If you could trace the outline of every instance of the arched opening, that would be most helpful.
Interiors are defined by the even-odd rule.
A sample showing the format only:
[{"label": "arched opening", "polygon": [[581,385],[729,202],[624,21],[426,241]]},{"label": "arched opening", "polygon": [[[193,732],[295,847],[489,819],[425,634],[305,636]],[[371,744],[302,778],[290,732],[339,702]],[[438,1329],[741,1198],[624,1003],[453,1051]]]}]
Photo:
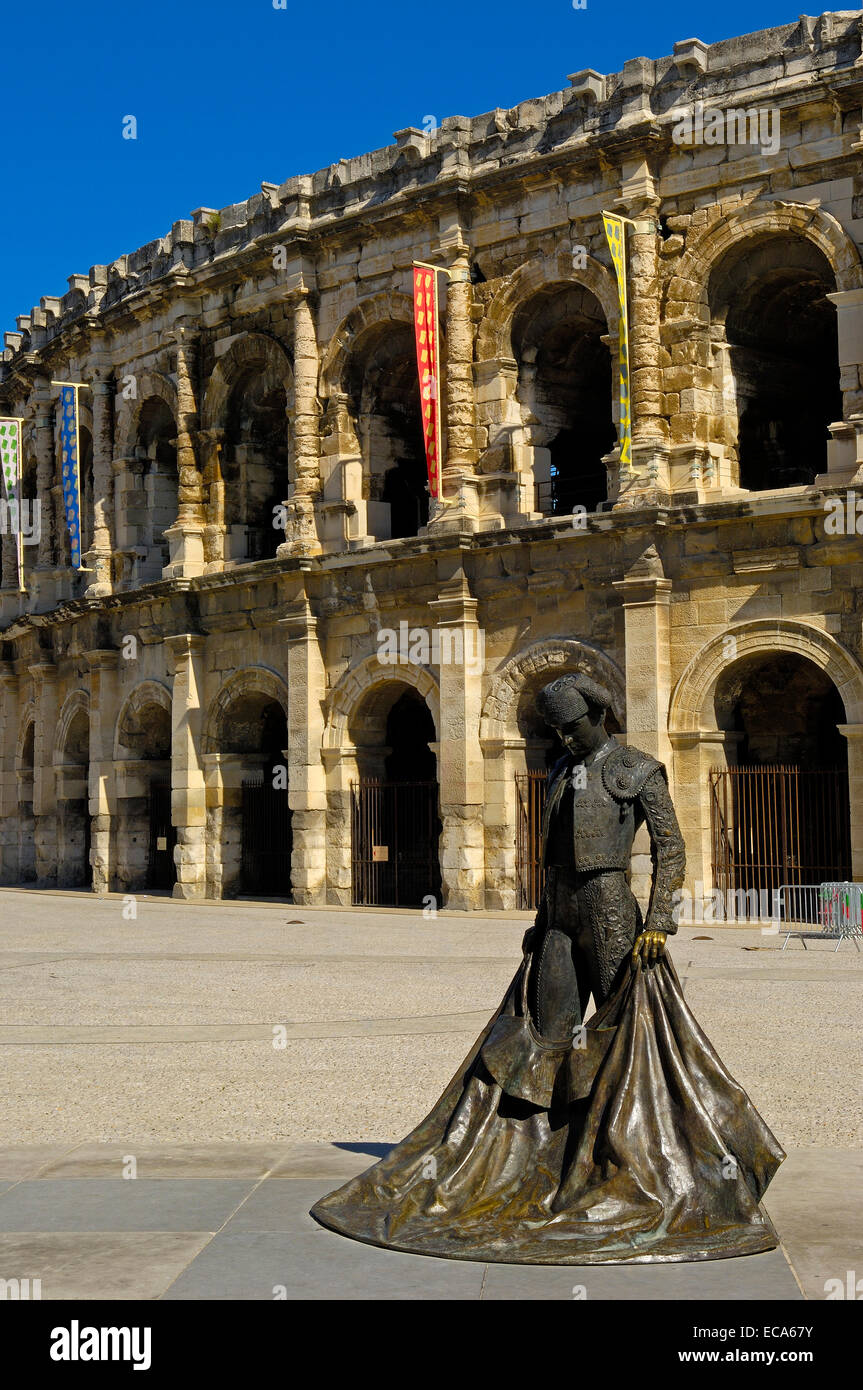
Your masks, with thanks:
[{"label": "arched opening", "polygon": [[377,540],[413,536],[428,522],[429,496],[413,328],[396,321],[371,328],[356,348],[347,371],[348,408],[353,418],[363,460],[368,500],[368,530]]},{"label": "arched opening", "polygon": [[608,345],[601,340],[608,330],[602,307],[596,297],[582,285],[554,285],[533,296],[515,314],[512,330],[513,349],[518,365],[518,390],[528,442],[533,446],[536,509],[548,515],[570,515],[578,506],[593,512],[608,496],[607,472],[603,457],[613,449],[617,438],[612,416],[612,365]]},{"label": "arched opening", "polygon": [[139,701],[132,700],[121,716],[118,738],[123,756],[116,761],[117,785],[116,881],[120,891],[144,888],[154,891],[171,892],[176,881],[174,854],[177,833],[171,822],[171,714],[167,704],[146,696]]},{"label": "arched opening", "polygon": [[736,412],[725,425],[729,443],[736,438],[740,486],[755,491],[812,484],[817,474],[826,471],[829,424],[842,418],[836,308],[826,296],[837,289],[833,272],[822,252],[807,239],[780,233],[754,244],[749,240],[730,251],[711,275],[709,297],[712,322],[723,326],[729,351],[722,388],[724,399],[736,402]]},{"label": "arched opening", "polygon": [[141,465],[140,490],[144,513],[137,528],[143,553],[138,573],[141,583],[161,579],[163,570],[170,561],[170,546],[165,532],[176,522],[178,510],[178,480],[176,440],[177,428],[172,412],[166,402],[159,397],[152,397],[144,403],[140,413],[135,454]]},{"label": "arched opening", "polygon": [[441,887],[439,844],[441,828],[435,751],[430,745],[437,741],[433,718],[424,700],[414,688],[397,681],[373,688],[359,705],[349,728],[356,749],[358,780],[352,783],[352,867],[353,901],[358,905],[421,906],[428,896],[440,903]]},{"label": "arched opening", "polygon": [[226,560],[243,561],[273,558],[284,534],[273,526],[274,510],[287,494],[289,451],[286,389],[274,365],[250,368],[235,384],[229,396],[222,464],[225,502]]},{"label": "arched opening", "polygon": [[92,887],[92,869],[90,864],[91,822],[89,811],[89,757],[90,723],[87,710],[79,706],[69,722],[61,752],[61,760],[57,772],[58,837],[58,886],[66,888]]},{"label": "arched opening", "polygon": [[34,882],[36,877],[34,797],[35,729],[35,723],[31,720],[24,734],[18,777],[18,880],[23,883]]},{"label": "arched opening", "polygon": [[837,726],[845,721],[844,705],[831,679],[809,659],[788,651],[745,656],[726,670],[717,683],[714,698],[717,727],[726,731],[730,767],[711,773],[714,883],[724,890],[765,893],[772,909],[774,891],[848,880],[851,873],[851,849],[847,744]]},{"label": "arched opening", "polygon": [[246,690],[236,696],[223,710],[218,724],[217,747],[223,789],[222,804],[217,812],[210,812],[210,837],[221,846],[221,896],[292,897],[291,873],[292,830],[286,759],[287,739],[287,716],[280,702],[263,690]]}]

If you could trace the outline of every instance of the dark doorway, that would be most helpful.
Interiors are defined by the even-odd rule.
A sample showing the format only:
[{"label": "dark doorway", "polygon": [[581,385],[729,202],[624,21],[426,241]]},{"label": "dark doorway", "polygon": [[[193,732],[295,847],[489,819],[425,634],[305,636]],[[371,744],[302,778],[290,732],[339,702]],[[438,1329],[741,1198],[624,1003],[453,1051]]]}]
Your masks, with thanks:
[{"label": "dark doorway", "polygon": [[387,471],[381,500],[391,506],[391,539],[416,536],[420,528],[427,525],[429,512],[429,494],[427,480],[427,467],[424,459],[399,459],[395,466]]},{"label": "dark doorway", "polygon": [[242,828],[241,893],[251,896],[272,896],[290,899],[292,893],[291,874],[292,828],[286,781],[281,765],[266,769],[262,775],[244,779],[242,786]]},{"label": "dark doorway", "polygon": [[387,751],[383,759],[384,777],[365,775],[351,787],[353,900],[357,905],[422,906],[424,898],[433,897],[439,905],[441,896],[439,849],[441,826],[438,810],[438,791],[435,754],[428,744],[435,742],[434,722],[428,708],[416,691],[407,688],[391,705],[383,733]]},{"label": "dark doorway", "polygon": [[149,850],[146,886],[158,890],[171,891],[176,881],[176,867],[174,859],[174,850],[176,843],[176,830],[171,821],[171,785],[168,779],[155,779],[150,783],[148,812],[149,824]]}]

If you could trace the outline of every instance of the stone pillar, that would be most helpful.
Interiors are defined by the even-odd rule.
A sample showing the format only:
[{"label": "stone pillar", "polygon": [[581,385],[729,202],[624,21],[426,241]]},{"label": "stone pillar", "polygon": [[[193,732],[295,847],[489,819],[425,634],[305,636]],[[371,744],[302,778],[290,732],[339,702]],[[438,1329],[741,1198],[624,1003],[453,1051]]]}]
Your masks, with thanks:
[{"label": "stone pillar", "polygon": [[18,882],[18,794],[15,762],[19,722],[18,699],[18,678],[11,663],[2,663],[0,667],[0,883],[8,885]]},{"label": "stone pillar", "polygon": [[441,630],[440,713],[438,772],[442,823],[441,859],[444,905],[451,909],[470,910],[484,907],[485,884],[483,755],[479,739],[484,659],[484,634],[479,631],[476,616],[477,600],[472,597],[458,558],[456,572],[445,575],[438,598],[429,604]]},{"label": "stone pillar", "polygon": [[38,569],[52,569],[54,562],[53,491],[55,479],[55,430],[54,407],[49,381],[40,377],[37,381],[35,425],[35,449],[37,465],[37,497],[41,513],[41,534],[38,549]]},{"label": "stone pillar", "polygon": [[844,724],[836,726],[848,742],[848,775],[850,810],[851,853],[852,857],[851,875],[853,883],[863,883],[863,724],[853,725]]},{"label": "stone pillar", "polygon": [[[315,326],[309,298],[309,289],[305,283],[294,289],[294,414],[293,419],[294,441],[294,478],[286,503],[287,517],[284,542],[278,549],[279,556],[290,555],[312,556],[320,554],[322,549],[318,535],[316,509],[321,493],[318,385],[319,357]],[[310,278],[307,270],[303,279]]]},{"label": "stone pillar", "polygon": [[445,427],[445,448],[442,471],[443,508],[431,506],[430,525],[433,529],[476,529],[479,515],[478,485],[476,471],[478,456],[475,388],[473,374],[474,342],[473,304],[469,251],[457,220],[442,229],[442,248],[449,260],[445,326],[446,338],[446,395],[442,414]]},{"label": "stone pillar", "polygon": [[110,891],[112,876],[112,821],[116,807],[116,794],[113,759],[115,726],[119,713],[119,687],[118,654],[117,650],[95,649],[86,653],[90,671],[89,811],[91,818],[91,843],[92,891],[101,895]]},{"label": "stone pillar", "polygon": [[287,647],[287,682],[289,690],[287,766],[289,804],[292,814],[292,863],[291,876],[294,902],[298,904],[323,903],[326,899],[326,778],[321,754],[324,729],[323,703],[326,695],[326,672],[317,633],[317,621],[304,592],[277,624],[285,636]]},{"label": "stone pillar", "polygon": [[826,295],[837,306],[837,322],[840,375],[840,387],[843,393],[843,415],[846,420],[863,411],[863,289],[857,288]]},{"label": "stone pillar", "polygon": [[164,639],[173,657],[171,791],[172,823],[178,832],[174,855],[178,873],[172,896],[185,899],[201,899],[206,893],[205,831],[206,827],[205,783],[202,761],[204,660],[205,637],[187,632]]},{"label": "stone pillar", "polygon": [[712,829],[710,795],[710,771],[736,765],[737,746],[743,736],[735,731],[714,730],[704,731],[681,731],[670,734],[674,763],[674,795],[675,807],[686,845],[686,887],[696,901],[700,892],[707,894],[713,886],[712,849]]},{"label": "stone pillar", "polygon": [[203,536],[204,573],[221,572],[224,568],[225,544],[225,488],[221,468],[221,456],[226,432],[222,429],[211,429],[198,432],[199,449],[204,460],[203,469],[205,526]]},{"label": "stone pillar", "polygon": [[57,671],[53,664],[47,661],[36,663],[28,668],[33,680],[35,711],[33,811],[35,825],[34,836],[37,886],[46,887],[56,884],[58,855],[56,781],[53,763],[53,752],[58,713]]},{"label": "stone pillar", "polygon": [[103,597],[112,593],[113,511],[113,401],[114,388],[110,368],[98,367],[92,386],[93,398],[93,538],[91,547],[83,559],[86,566],[93,571],[85,594],[91,597]]},{"label": "stone pillar", "polygon": [[170,544],[170,563],[163,572],[164,578],[182,578],[200,576],[204,571],[203,541],[205,525],[203,502],[203,485],[193,442],[197,432],[197,406],[193,384],[193,373],[196,344],[194,330],[180,320],[175,325],[171,335],[175,346],[177,393],[177,428],[178,514],[176,522],[164,532]]},{"label": "stone pillar", "polygon": [[[626,741],[665,763],[673,793],[673,771],[668,726],[668,712],[672,686],[670,658],[670,596],[673,582],[665,578],[661,561],[655,546],[651,545],[620,581],[614,581],[614,587],[622,597],[624,610],[627,722]],[[648,833],[644,825],[636,835],[632,861],[632,889],[641,903],[648,901],[652,868]]]}]

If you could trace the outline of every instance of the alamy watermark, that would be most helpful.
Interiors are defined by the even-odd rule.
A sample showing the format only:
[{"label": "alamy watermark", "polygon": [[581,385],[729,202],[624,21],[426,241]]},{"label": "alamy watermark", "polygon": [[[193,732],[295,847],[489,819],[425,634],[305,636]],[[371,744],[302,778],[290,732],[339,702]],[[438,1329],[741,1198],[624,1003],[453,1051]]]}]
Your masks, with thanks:
[{"label": "alamy watermark", "polygon": [[679,145],[751,145],[759,147],[763,155],[777,154],[780,144],[781,112],[775,107],[728,108],[706,107],[703,101],[698,100],[691,107],[675,107],[670,113],[675,122],[672,131],[672,140]]},{"label": "alamy watermark", "polygon": [[37,499],[22,499],[18,502],[0,498],[0,535],[21,534],[23,545],[38,545],[41,537],[41,502]]},{"label": "alamy watermark", "polygon": [[483,672],[485,663],[485,634],[482,629],[440,628],[411,628],[407,621],[402,621],[397,628],[379,628],[377,635],[377,658],[381,665],[464,666],[473,674]]}]

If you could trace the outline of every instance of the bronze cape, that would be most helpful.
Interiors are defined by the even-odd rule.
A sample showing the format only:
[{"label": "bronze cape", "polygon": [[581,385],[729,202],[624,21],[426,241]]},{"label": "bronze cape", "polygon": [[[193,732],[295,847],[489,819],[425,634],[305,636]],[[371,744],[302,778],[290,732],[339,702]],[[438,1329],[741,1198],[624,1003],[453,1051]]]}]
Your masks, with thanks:
[{"label": "bronze cape", "polygon": [[[527,1005],[528,953],[498,1010],[428,1117],[386,1157],[314,1206],[311,1214],[323,1225],[359,1240],[407,1252],[490,1262],[566,1264],[701,1260],[757,1253],[775,1247],[779,1238],[758,1203],[785,1154],[743,1089],[730,1076],[686,1005],[669,956],[647,969],[623,962],[609,996],[567,1051],[552,1048],[535,1032]],[[546,1107],[518,1098],[520,1073],[531,1096],[547,1090]]]}]

